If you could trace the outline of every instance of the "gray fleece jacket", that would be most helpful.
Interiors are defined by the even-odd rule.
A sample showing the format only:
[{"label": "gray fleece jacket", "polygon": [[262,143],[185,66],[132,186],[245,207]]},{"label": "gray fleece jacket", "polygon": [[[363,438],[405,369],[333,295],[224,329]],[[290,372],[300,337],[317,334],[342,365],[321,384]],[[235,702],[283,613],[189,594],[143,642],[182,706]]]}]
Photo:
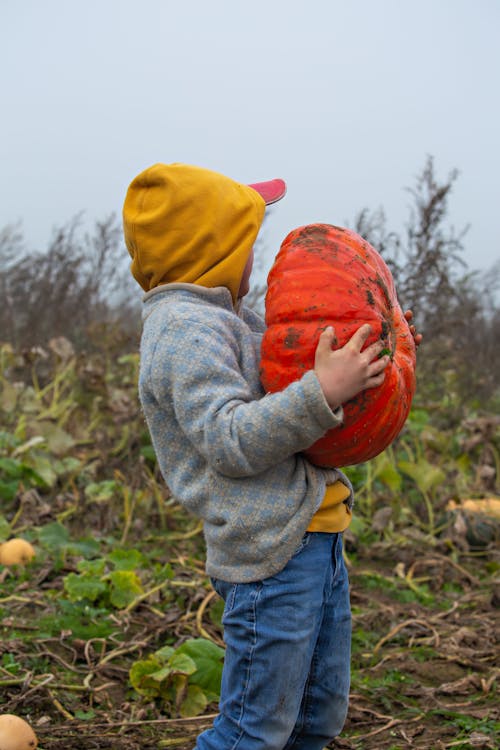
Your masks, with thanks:
[{"label": "gray fleece jacket", "polygon": [[228,288],[220,287],[210,289],[190,284],[165,284],[147,293],[144,299],[139,389],[142,406],[163,477],[174,497],[190,512],[203,519],[207,553],[206,574],[231,582],[251,582],[279,573],[295,552],[310,521],[323,498],[326,484],[340,479],[350,488],[349,480],[339,471],[320,469],[309,463],[300,453],[330,429],[341,423],[342,411],[331,412],[313,370],[281,392],[265,395],[259,380],[260,346],[265,322],[243,305],[236,314]]}]

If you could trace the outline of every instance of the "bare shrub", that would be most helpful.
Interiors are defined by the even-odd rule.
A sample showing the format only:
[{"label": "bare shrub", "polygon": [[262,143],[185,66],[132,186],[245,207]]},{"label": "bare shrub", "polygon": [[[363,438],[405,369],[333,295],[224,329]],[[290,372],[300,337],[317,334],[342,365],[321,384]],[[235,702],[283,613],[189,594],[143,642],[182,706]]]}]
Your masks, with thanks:
[{"label": "bare shrub", "polygon": [[26,252],[19,228],[8,227],[0,235],[0,288],[4,302],[0,310],[1,339],[12,343],[16,349],[27,348],[42,344],[56,336],[65,336],[78,348],[88,345],[88,328],[97,324],[115,325],[136,335],[138,328],[138,295],[126,266],[126,253],[123,246],[121,228],[115,217],[111,216],[101,222],[96,222],[93,233],[82,235],[78,217],[56,231],[46,252]]},{"label": "bare shrub", "polygon": [[[417,326],[424,335],[424,343],[418,357],[419,398],[436,404],[447,403],[447,418],[459,420],[464,403],[481,407],[499,397],[500,348],[497,343],[500,337],[500,262],[484,273],[469,270],[462,256],[467,226],[456,232],[447,222],[449,202],[458,173],[455,169],[442,181],[436,177],[433,158],[429,157],[409,193],[412,201],[404,233],[389,230],[384,209],[362,209],[355,219],[353,228],[381,252],[393,272],[402,306],[413,310]],[[20,226],[6,227],[0,234],[0,340],[9,342],[18,350],[39,346],[58,336],[65,336],[78,350],[99,348],[118,353],[137,346],[140,323],[140,295],[128,269],[128,255],[123,245],[121,224],[112,216],[96,224],[92,235],[82,235],[78,217],[56,232],[46,252],[26,252]],[[246,301],[261,313],[264,306],[263,260],[267,243],[264,231],[257,240],[254,278],[257,282]]]},{"label": "bare shrub", "polygon": [[459,173],[454,169],[444,182],[436,178],[433,159],[429,157],[417,178],[415,187],[409,189],[412,203],[404,237],[388,229],[385,215],[382,209],[372,212],[365,209],[356,216],[355,230],[381,252],[393,273],[403,309],[412,309],[418,329],[424,334],[424,343],[418,359],[419,390],[422,395],[439,402],[446,398],[447,403],[453,402],[460,413],[460,400],[475,401],[478,407],[498,395],[500,364],[500,354],[497,344],[500,321],[498,294],[500,286],[500,262],[484,273],[469,270],[462,256],[468,226],[457,232],[447,224],[449,198]]}]

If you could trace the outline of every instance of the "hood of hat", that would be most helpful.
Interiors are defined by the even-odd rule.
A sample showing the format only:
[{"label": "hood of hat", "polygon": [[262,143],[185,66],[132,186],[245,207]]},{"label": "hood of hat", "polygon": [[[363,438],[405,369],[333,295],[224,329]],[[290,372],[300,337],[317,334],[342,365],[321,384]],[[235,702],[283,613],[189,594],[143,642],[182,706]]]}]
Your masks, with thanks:
[{"label": "hood of hat", "polygon": [[261,225],[265,209],[264,199],[253,189],[212,171],[182,164],[156,164],[139,174],[128,187],[123,209],[123,220],[125,243],[132,259],[131,270],[134,277],[146,292],[161,284],[179,282],[198,284],[207,287],[226,286],[236,301],[243,272]]}]

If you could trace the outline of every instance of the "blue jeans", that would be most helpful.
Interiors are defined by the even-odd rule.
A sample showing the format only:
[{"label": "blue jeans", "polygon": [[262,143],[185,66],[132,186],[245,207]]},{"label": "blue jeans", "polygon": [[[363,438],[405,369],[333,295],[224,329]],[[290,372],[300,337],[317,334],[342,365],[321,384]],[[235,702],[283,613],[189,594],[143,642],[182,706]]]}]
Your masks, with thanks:
[{"label": "blue jeans", "polygon": [[347,713],[350,677],[351,620],[347,571],[342,557],[342,534],[306,533],[298,550],[281,572],[261,581],[243,584],[212,580],[214,587],[225,601],[223,621],[226,652],[221,689],[220,712],[212,727],[197,738],[196,750],[320,750],[341,731]]}]

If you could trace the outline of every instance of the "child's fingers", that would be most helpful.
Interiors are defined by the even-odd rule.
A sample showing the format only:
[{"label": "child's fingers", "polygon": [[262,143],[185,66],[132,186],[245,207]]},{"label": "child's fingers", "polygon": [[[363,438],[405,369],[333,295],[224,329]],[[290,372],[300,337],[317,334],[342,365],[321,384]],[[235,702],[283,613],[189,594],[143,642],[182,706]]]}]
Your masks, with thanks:
[{"label": "child's fingers", "polygon": [[332,351],[332,345],[336,342],[335,332],[332,326],[328,326],[320,335],[317,346],[316,350],[316,354],[322,356],[320,355],[325,354]]},{"label": "child's fingers", "polygon": [[365,324],[358,328],[355,332],[347,343],[347,345],[353,346],[360,353],[364,344],[370,335],[372,329],[370,324]]},{"label": "child's fingers", "polygon": [[314,356],[314,360],[316,364],[327,361],[332,352],[332,348],[337,342],[335,335],[335,332],[331,326],[328,326],[320,335]]},{"label": "child's fingers", "polygon": [[385,356],[375,360],[370,364],[369,371],[369,377],[378,376],[381,372],[382,374],[390,361],[390,359],[386,354]]},{"label": "child's fingers", "polygon": [[417,333],[416,327],[414,325],[410,325],[410,332],[412,335],[416,346],[419,346],[421,342],[423,337],[421,333]]},{"label": "child's fingers", "polygon": [[385,356],[371,363],[368,371],[368,375],[365,387],[365,389],[375,388],[382,384],[385,378],[385,371],[391,359],[386,355]]},{"label": "child's fingers", "polygon": [[384,382],[385,376],[385,371],[383,371],[377,375],[370,378],[367,383],[365,387],[365,390],[375,388],[379,386]]},{"label": "child's fingers", "polygon": [[387,343],[379,339],[366,348],[362,353],[367,356],[368,361],[371,361],[378,357],[383,349],[387,347]]}]

